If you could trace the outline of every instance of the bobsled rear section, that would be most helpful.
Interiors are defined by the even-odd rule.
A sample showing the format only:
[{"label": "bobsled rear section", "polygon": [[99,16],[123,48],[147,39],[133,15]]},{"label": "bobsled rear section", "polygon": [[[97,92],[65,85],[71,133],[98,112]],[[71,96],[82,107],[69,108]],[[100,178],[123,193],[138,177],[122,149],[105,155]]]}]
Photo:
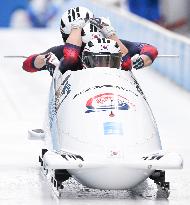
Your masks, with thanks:
[{"label": "bobsled rear section", "polygon": [[126,72],[118,69],[102,68],[94,68],[77,71],[67,71],[64,75],[58,74],[54,76],[51,84],[48,111],[45,122],[45,132],[38,129],[29,133],[30,136],[34,136],[45,140],[47,147],[40,158],[40,161],[43,172],[56,190],[62,189],[62,182],[72,176],[84,185],[94,188],[105,189],[127,189],[135,186],[150,176],[155,182],[165,189],[169,190],[169,183],[165,182],[165,169],[180,169],[183,165],[183,161],[179,154],[164,152],[161,149],[161,143],[155,120],[144,94],[131,71]]}]

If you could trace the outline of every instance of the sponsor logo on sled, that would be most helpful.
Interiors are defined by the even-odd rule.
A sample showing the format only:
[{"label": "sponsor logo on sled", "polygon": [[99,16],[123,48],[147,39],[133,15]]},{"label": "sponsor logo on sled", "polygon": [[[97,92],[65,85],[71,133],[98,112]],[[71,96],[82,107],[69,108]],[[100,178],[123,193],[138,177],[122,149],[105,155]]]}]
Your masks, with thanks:
[{"label": "sponsor logo on sled", "polygon": [[86,113],[102,111],[105,111],[113,109],[124,110],[128,110],[129,108],[128,100],[126,98],[119,95],[115,95],[112,93],[104,93],[95,96],[89,99],[86,104],[87,109]]}]

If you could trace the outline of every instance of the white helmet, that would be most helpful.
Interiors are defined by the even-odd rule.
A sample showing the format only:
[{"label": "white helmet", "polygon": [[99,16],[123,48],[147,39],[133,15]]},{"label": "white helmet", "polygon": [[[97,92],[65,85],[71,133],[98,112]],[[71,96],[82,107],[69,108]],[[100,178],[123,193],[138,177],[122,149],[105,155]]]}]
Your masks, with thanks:
[{"label": "white helmet", "polygon": [[116,41],[110,39],[102,38],[96,39],[96,38],[88,42],[84,48],[82,55],[82,60],[86,67],[92,68],[95,67],[105,67],[116,68],[120,68],[121,60],[121,52],[119,46]]},{"label": "white helmet", "polygon": [[85,18],[83,19],[87,18],[85,19],[93,18],[94,15],[93,14],[90,10],[84,7],[83,7],[79,6],[81,7],[72,8],[68,10],[65,12],[64,13],[61,19],[61,22],[60,29],[64,42],[65,42],[71,31],[71,23],[77,19],[80,18]]},{"label": "white helmet", "polygon": [[[81,7],[72,8],[68,10],[65,12],[64,13],[61,19],[60,32],[61,30],[62,37],[64,42],[66,42],[66,40],[68,37],[71,31],[71,23],[78,18],[88,18],[86,19],[92,18],[94,17],[93,13],[88,9],[80,6]],[[89,22],[84,26],[81,33],[82,39],[82,41],[85,43],[89,42],[92,39],[96,38],[100,38],[104,37],[102,33],[93,25]]]},{"label": "white helmet", "polygon": [[82,30],[81,37],[82,35],[82,41],[85,43],[87,43],[91,40],[97,38],[95,39],[99,38],[103,38],[104,36],[97,28],[97,27],[89,22],[89,23],[86,24]]}]

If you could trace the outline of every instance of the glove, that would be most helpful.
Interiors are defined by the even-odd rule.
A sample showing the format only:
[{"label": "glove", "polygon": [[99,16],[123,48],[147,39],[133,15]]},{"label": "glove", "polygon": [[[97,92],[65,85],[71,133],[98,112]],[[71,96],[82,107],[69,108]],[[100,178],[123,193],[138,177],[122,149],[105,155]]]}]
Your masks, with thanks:
[{"label": "glove", "polygon": [[133,68],[137,69],[136,70],[140,69],[144,67],[144,61],[142,57],[138,54],[137,54],[131,58],[133,66]]},{"label": "glove", "polygon": [[59,65],[59,61],[55,55],[51,52],[47,53],[45,56],[45,60],[46,64],[45,66],[48,71],[49,71],[51,76],[53,76],[54,71],[57,66]]},{"label": "glove", "polygon": [[79,18],[72,22],[71,23],[71,29],[82,28],[84,27],[89,20],[89,16],[88,18]]},{"label": "glove", "polygon": [[116,34],[116,32],[114,28],[113,28],[109,19],[104,17],[100,17],[102,18],[92,18],[90,19],[90,23],[97,27],[102,33],[106,38],[108,38],[115,34]]}]

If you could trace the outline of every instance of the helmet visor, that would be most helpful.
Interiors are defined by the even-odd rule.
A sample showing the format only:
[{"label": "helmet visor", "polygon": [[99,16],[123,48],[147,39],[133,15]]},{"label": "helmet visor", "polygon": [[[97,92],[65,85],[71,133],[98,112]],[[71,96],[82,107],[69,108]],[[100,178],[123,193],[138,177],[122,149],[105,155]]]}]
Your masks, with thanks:
[{"label": "helmet visor", "polygon": [[105,67],[116,68],[120,68],[121,58],[121,54],[117,53],[113,54],[101,54],[89,53],[91,54],[87,53],[89,54],[83,56],[83,61],[88,68],[99,67]]}]

